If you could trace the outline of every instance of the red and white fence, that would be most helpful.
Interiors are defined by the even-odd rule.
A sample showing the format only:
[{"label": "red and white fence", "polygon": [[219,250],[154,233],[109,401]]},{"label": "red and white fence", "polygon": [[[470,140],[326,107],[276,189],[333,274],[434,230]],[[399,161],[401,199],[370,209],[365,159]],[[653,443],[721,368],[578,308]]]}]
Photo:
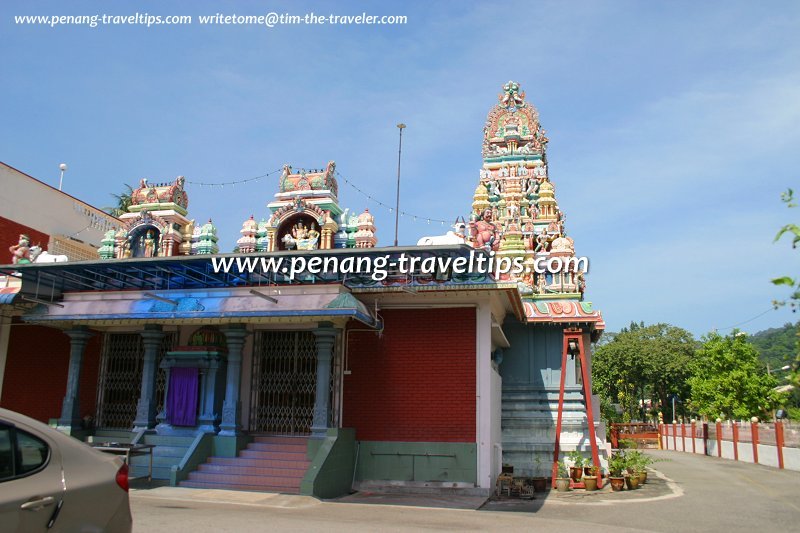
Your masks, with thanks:
[{"label": "red and white fence", "polygon": [[702,422],[666,424],[659,424],[659,438],[662,449],[702,454],[800,471],[800,424],[779,421],[772,423],[728,422]]}]

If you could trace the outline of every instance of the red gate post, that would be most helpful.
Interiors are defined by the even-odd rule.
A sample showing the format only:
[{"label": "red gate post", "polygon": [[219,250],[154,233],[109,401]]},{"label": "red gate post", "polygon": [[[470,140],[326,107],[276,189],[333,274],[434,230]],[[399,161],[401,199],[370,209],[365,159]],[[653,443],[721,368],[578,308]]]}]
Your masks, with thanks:
[{"label": "red gate post", "polygon": [[555,438],[554,455],[552,470],[552,488],[556,489],[556,481],[558,470],[560,446],[560,436],[562,424],[565,389],[565,383],[566,367],[568,343],[566,335],[564,337],[562,352],[562,361],[560,381],[559,398],[557,417],[557,422]]},{"label": "red gate post", "polygon": [[695,454],[696,452],[696,422],[693,418],[691,424],[691,435],[692,449],[692,453]]},{"label": "red gate post", "polygon": [[673,445],[673,449],[677,451],[677,427],[674,419],[673,421],[672,427]]},{"label": "red gate post", "polygon": [[758,418],[754,416],[751,420],[752,442],[754,463],[758,464]]},{"label": "red gate post", "polygon": [[[576,337],[581,367],[582,380],[589,433],[593,465],[598,468],[597,481],[597,488],[600,489],[604,486],[602,472],[600,468],[599,452],[596,439],[592,401],[592,396],[590,372],[584,341],[584,336],[582,330],[577,329],[573,331],[581,335]],[[565,370],[562,366],[562,375]]]},{"label": "red gate post", "polygon": [[738,437],[739,439],[738,430],[738,425],[734,420],[732,431],[733,439],[733,443],[734,459],[738,461]]},{"label": "red gate post", "polygon": [[776,443],[778,459],[778,465],[779,469],[783,469],[784,467],[783,449],[784,443],[784,430],[782,421],[778,420],[775,423],[775,429]]},{"label": "red gate post", "polygon": [[682,422],[681,426],[682,440],[682,451],[686,453],[686,446],[685,442],[686,432],[686,427],[685,423]]},{"label": "red gate post", "polygon": [[722,430],[721,425],[721,421],[718,420],[716,423],[716,435],[717,447],[718,457],[721,457],[722,453],[721,446],[721,432]]}]

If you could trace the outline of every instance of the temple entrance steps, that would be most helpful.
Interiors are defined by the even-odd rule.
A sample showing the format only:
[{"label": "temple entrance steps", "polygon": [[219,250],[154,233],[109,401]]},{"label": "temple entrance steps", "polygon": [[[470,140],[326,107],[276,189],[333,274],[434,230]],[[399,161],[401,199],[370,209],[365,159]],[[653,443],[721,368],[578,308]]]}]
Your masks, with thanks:
[{"label": "temple entrance steps", "polygon": [[310,464],[307,455],[308,437],[264,436],[257,436],[246,448],[240,451],[237,457],[209,457],[206,463],[200,465],[196,471],[190,473],[188,479],[178,484],[183,487],[224,489],[267,492],[278,492],[290,494],[299,494],[301,482]]},{"label": "temple entrance steps", "polygon": [[[171,466],[179,464],[194,440],[194,436],[171,436],[152,434],[146,434],[141,439],[141,443],[155,446],[152,450],[153,469],[152,474],[153,479],[164,480],[170,480]],[[150,457],[143,455],[131,457],[131,477],[143,477],[148,475]]]}]

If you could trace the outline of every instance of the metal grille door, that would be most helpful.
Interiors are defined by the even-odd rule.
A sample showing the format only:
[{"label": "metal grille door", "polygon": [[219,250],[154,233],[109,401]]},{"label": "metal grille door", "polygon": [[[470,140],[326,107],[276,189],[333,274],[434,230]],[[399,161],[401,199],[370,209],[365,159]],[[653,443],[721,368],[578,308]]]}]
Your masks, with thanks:
[{"label": "metal grille door", "polygon": [[[137,405],[141,390],[143,355],[143,339],[138,333],[107,333],[104,337],[98,389],[96,427],[107,429],[131,429],[135,418]],[[157,413],[163,409],[166,378],[165,371],[157,366],[156,389],[156,397]],[[166,333],[162,341],[156,364],[159,365],[165,353],[173,348],[177,340],[177,333]]]},{"label": "metal grille door", "polygon": [[253,361],[250,427],[251,431],[275,434],[302,435],[310,433],[313,415],[316,381],[316,345],[314,333],[306,331],[256,331]]}]

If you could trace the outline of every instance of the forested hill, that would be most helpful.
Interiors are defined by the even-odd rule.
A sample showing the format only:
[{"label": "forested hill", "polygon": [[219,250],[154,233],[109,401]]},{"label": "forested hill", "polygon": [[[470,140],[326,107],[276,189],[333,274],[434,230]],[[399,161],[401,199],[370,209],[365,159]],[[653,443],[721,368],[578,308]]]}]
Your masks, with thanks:
[{"label": "forested hill", "polygon": [[774,370],[790,363],[795,358],[797,351],[796,345],[797,341],[798,325],[796,324],[786,323],[783,327],[777,328],[770,328],[754,334],[749,337],[750,342],[756,347],[759,352],[761,360],[769,365]]}]

